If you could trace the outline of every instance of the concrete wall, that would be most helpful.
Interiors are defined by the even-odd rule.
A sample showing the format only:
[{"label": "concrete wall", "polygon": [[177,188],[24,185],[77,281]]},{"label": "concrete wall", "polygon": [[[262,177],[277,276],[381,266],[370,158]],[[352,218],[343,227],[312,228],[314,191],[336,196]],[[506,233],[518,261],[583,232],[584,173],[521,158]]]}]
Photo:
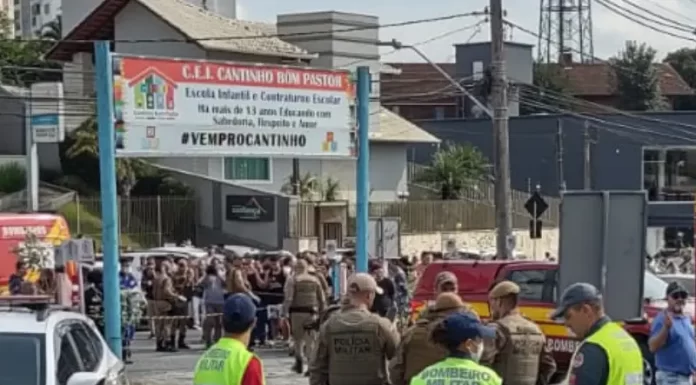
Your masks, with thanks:
[{"label": "concrete wall", "polygon": [[[491,230],[484,230],[480,231],[456,232],[440,232],[420,234],[401,234],[401,255],[418,255],[425,251],[444,251],[444,246],[447,241],[454,239],[460,249],[487,251],[495,249],[495,232]],[[553,256],[558,257],[559,232],[557,228],[545,229],[541,239],[534,241],[530,239],[528,231],[524,230],[514,230],[517,242],[516,252],[534,259],[542,259],[545,252],[549,252]],[[292,252],[307,250],[317,250],[317,238],[301,238],[299,239],[284,239],[284,248]]]}]

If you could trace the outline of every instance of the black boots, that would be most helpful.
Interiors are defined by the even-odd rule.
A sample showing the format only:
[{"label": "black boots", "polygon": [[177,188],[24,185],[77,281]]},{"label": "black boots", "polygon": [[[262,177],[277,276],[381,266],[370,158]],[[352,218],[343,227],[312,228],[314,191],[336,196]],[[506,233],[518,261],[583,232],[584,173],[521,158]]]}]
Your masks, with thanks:
[{"label": "black boots", "polygon": [[296,358],[295,361],[294,366],[293,364],[292,370],[299,374],[302,374],[304,370],[303,365],[304,367],[302,359],[298,358]]},{"label": "black boots", "polygon": [[185,342],[185,336],[181,336],[183,337],[179,337],[178,342],[178,349],[184,350],[188,350],[191,348]]}]

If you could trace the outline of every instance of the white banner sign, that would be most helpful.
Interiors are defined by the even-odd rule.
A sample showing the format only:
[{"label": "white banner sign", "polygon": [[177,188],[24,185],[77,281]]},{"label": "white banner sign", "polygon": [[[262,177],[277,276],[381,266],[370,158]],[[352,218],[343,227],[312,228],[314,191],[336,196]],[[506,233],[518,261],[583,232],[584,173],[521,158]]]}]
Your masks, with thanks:
[{"label": "white banner sign", "polygon": [[348,72],[277,66],[135,57],[116,57],[114,59],[114,109],[116,124],[116,153],[120,156],[156,157],[167,156],[254,155],[316,157],[350,157],[355,155],[354,136],[350,108],[353,91]]}]

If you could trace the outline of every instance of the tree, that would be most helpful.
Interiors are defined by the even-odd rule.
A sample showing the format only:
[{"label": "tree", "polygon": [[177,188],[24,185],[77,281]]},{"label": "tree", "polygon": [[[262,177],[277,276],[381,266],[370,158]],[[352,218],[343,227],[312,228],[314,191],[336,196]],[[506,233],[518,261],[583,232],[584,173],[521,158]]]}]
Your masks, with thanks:
[{"label": "tree", "polygon": [[659,86],[659,78],[655,64],[656,50],[643,43],[639,44],[634,41],[627,41],[624,49],[615,57],[609,60],[613,67],[617,90],[619,97],[619,107],[624,110],[635,111],[648,111],[665,110],[669,107],[661,94]]},{"label": "tree", "polygon": [[[541,104],[553,106],[564,109],[573,109],[573,103],[568,103],[564,100],[568,96],[568,81],[564,74],[561,66],[555,63],[540,63],[536,62],[533,66],[533,86],[521,85],[520,96]],[[520,108],[520,115],[556,112],[548,109],[522,104]]]},{"label": "tree", "polygon": [[417,181],[426,183],[437,187],[441,194],[441,199],[446,200],[450,200],[459,199],[466,188],[471,187],[484,179],[487,173],[488,163],[486,159],[481,152],[470,144],[460,145],[459,144],[447,143],[434,154],[430,164],[421,171],[416,177]]},{"label": "tree", "polygon": [[315,176],[308,172],[298,178],[299,179],[295,182],[293,176],[289,176],[287,180],[281,188],[281,192],[290,195],[294,195],[295,191],[295,183],[297,186],[297,195],[301,201],[314,201],[316,194],[320,192],[320,181]]},{"label": "tree", "polygon": [[55,19],[44,25],[43,26],[39,35],[40,38],[44,40],[57,41],[62,38],[62,18],[59,14]]},{"label": "tree", "polygon": [[[61,69],[60,63],[49,62],[43,59],[43,55],[50,49],[53,43],[42,40],[22,40],[2,39],[0,43],[0,83],[7,85],[11,85],[23,87],[27,87],[36,82],[45,81],[62,81],[62,76],[60,71],[52,71]],[[4,36],[8,36],[13,32],[14,26],[5,13],[0,12],[0,32]]]},{"label": "tree", "polygon": [[[97,123],[95,117],[89,117],[69,135],[73,136],[74,141],[70,147],[66,150],[66,156],[70,158],[75,158],[83,155],[93,159],[98,163],[99,153],[99,149]],[[126,198],[130,198],[133,189],[138,180],[138,176],[144,174],[149,166],[143,160],[132,158],[118,158],[116,161],[116,175],[119,192],[120,195]]]},{"label": "tree", "polygon": [[[667,54],[667,55],[663,62],[670,64],[687,83],[692,88],[696,88],[696,49],[688,48],[683,48],[676,51]],[[692,110],[696,109],[696,96],[689,95],[677,98],[675,105],[675,109],[680,110]]]}]

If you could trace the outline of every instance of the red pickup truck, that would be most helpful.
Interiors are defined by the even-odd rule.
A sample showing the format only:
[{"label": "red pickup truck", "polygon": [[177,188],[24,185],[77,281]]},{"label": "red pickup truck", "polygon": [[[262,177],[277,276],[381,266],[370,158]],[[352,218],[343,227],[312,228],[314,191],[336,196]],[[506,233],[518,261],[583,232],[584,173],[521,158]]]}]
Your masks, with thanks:
[{"label": "red pickup truck", "polygon": [[[483,319],[490,317],[486,294],[494,281],[509,280],[520,285],[520,309],[523,314],[536,322],[545,333],[548,347],[553,353],[558,365],[557,380],[567,372],[571,356],[577,347],[578,341],[570,336],[565,326],[550,319],[549,315],[555,307],[557,298],[558,264],[550,262],[504,260],[498,261],[478,261],[457,260],[453,261],[438,261],[427,266],[417,283],[411,304],[411,315],[414,320],[422,309],[434,300],[434,283],[436,275],[443,271],[450,271],[458,277],[459,285],[459,295],[476,310]],[[664,299],[667,283],[646,271],[644,285],[645,311],[644,316],[638,319],[621,321],[625,328],[635,337],[643,352],[645,367],[645,385],[654,385],[654,366],[653,357],[647,347],[650,320],[666,306]],[[689,309],[693,315],[693,302],[690,302]]]}]

